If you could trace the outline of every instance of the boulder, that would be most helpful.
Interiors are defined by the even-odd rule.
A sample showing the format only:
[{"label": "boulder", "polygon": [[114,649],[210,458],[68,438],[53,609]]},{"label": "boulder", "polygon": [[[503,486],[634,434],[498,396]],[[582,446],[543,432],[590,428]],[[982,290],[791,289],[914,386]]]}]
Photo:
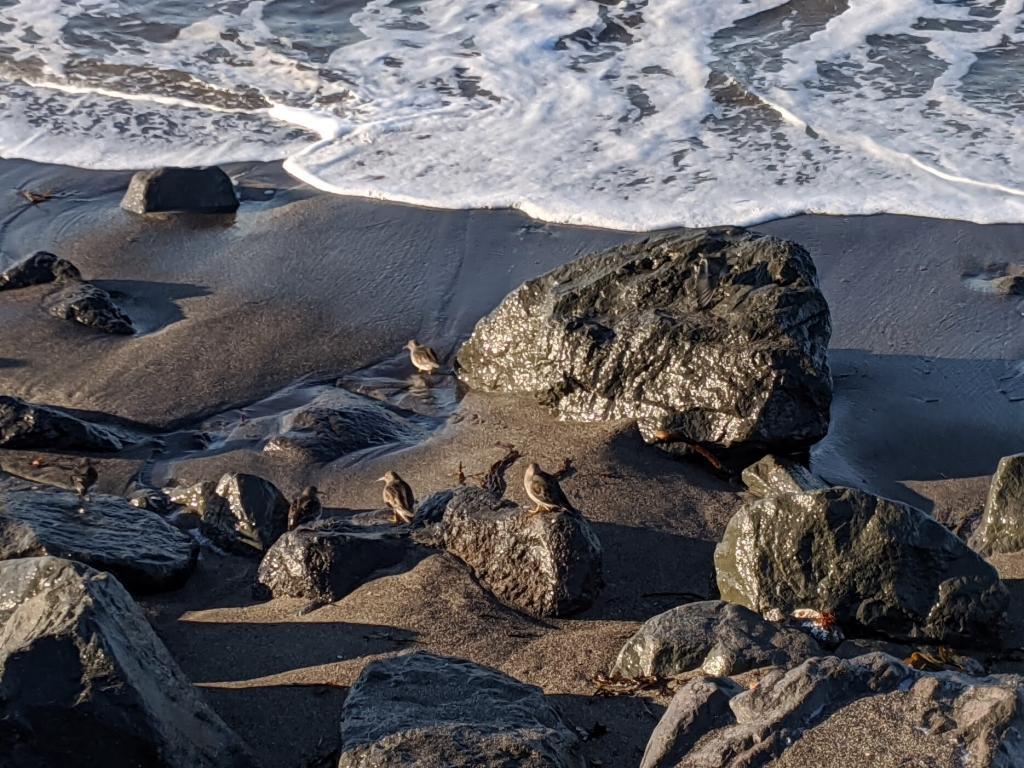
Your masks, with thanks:
[{"label": "boulder", "polygon": [[796,629],[775,626],[746,608],[715,600],[682,605],[651,618],[629,639],[621,650],[612,668],[613,676],[628,678],[652,676],[666,679],[697,668],[713,676],[727,676],[766,666],[792,666],[813,656],[822,655],[823,651],[811,637]]},{"label": "boulder", "polygon": [[149,625],[145,615],[113,576],[67,560],[50,557],[34,557],[0,562],[3,598],[0,602],[0,760],[8,768],[137,768],[141,766],[156,768],[255,768],[256,762],[239,739],[205,703]]},{"label": "boulder", "polygon": [[565,616],[589,607],[602,587],[602,547],[594,531],[582,516],[563,512],[531,515],[511,501],[501,500],[481,488],[461,487],[456,489],[446,506],[440,523],[428,527],[416,537],[425,544],[441,547],[467,564],[481,583],[502,602],[525,613],[537,616]]},{"label": "boulder", "polygon": [[281,536],[269,549],[260,563],[255,591],[258,597],[303,597],[319,603],[329,603],[340,599],[383,570],[396,566],[417,550],[406,530],[389,526],[360,526],[335,517],[300,526]]},{"label": "boulder", "polygon": [[79,498],[73,493],[36,490],[10,490],[0,492],[0,560],[47,555],[72,559],[112,573],[129,589],[145,592],[178,588],[185,582],[195,566],[198,548],[194,540],[171,525],[155,513],[136,508],[120,497],[93,495],[86,504],[84,513],[79,512]]},{"label": "boulder", "polygon": [[1008,604],[1008,593],[993,568],[943,526],[919,510],[857,490],[834,488],[825,490],[776,496],[744,505],[728,523],[722,542],[715,549],[716,576],[721,598],[763,614],[774,610],[788,616],[794,609],[809,608],[833,614],[847,634],[878,634],[896,640],[922,640],[962,646],[996,645],[1000,624]]},{"label": "boulder", "polygon": [[0,274],[0,291],[18,289],[34,285],[49,283],[63,279],[80,280],[81,276],[79,270],[70,262],[51,253],[43,251],[38,251],[26,259],[12,266]]},{"label": "boulder", "polygon": [[818,286],[814,264],[805,250],[794,243],[733,227],[668,233],[586,256],[521,286],[479,323],[456,357],[460,378],[471,387],[482,391],[528,394],[553,407],[562,418],[589,421],[635,418],[646,440],[662,442],[679,441],[715,447],[789,451],[812,444],[826,435],[833,387],[825,353],[831,333],[829,308]]},{"label": "boulder", "polygon": [[[1024,681],[1018,675],[973,677],[958,672],[919,672],[885,654],[873,653],[850,660],[828,657],[811,659],[788,671],[776,670],[765,675],[753,689],[744,689],[725,678],[698,678],[681,686],[652,734],[640,768],[748,768],[817,765],[857,766],[878,765],[877,756],[885,756],[885,765],[967,765],[973,768],[1004,768],[1024,764]],[[814,757],[795,757],[806,748]],[[809,743],[820,741],[816,755]]]},{"label": "boulder", "polygon": [[120,335],[132,335],[135,331],[131,320],[116,304],[108,292],[92,284],[75,280],[66,280],[59,290],[48,296],[44,303],[48,312],[55,317],[73,322],[111,334]]},{"label": "boulder", "polygon": [[497,671],[464,660],[417,652],[369,663],[351,689],[343,707],[341,728],[342,748],[337,768],[466,768],[484,766],[507,768],[584,768],[579,752],[579,739],[538,688],[521,683]]},{"label": "boulder", "polygon": [[118,451],[139,440],[124,429],[87,422],[82,418],[52,406],[27,403],[14,397],[0,395],[0,447],[15,449],[38,450],[69,450],[103,452]]},{"label": "boulder", "polygon": [[240,554],[262,554],[287,530],[288,501],[273,483],[255,475],[228,472],[216,483],[204,482],[185,488],[172,489],[168,494],[169,500],[190,510],[199,518],[201,531],[218,546]]},{"label": "boulder", "polygon": [[232,181],[220,167],[190,168],[175,168],[171,167],[136,172],[121,203],[122,209],[139,214],[170,212],[211,213],[234,213],[240,205]]},{"label": "boulder", "polygon": [[751,494],[763,498],[784,494],[818,490],[830,487],[826,482],[812,473],[805,467],[791,460],[772,455],[767,455],[742,471],[741,479]]},{"label": "boulder", "polygon": [[265,452],[282,454],[301,462],[329,462],[348,454],[368,448],[399,442],[412,442],[423,438],[423,432],[414,422],[400,416],[374,400],[339,389],[320,394],[308,405],[296,411],[285,422],[285,431],[268,442],[264,448]]},{"label": "boulder", "polygon": [[970,540],[970,546],[984,555],[1024,550],[1024,453],[1001,458],[991,482],[983,514]]}]

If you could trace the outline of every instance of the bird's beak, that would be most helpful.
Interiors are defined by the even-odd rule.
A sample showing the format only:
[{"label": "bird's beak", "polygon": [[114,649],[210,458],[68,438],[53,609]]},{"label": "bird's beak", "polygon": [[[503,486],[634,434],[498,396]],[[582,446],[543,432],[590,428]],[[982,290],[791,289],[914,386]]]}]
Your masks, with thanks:
[{"label": "bird's beak", "polygon": [[378,482],[382,481],[386,482],[386,478],[382,476],[383,477],[378,478],[377,480]]}]

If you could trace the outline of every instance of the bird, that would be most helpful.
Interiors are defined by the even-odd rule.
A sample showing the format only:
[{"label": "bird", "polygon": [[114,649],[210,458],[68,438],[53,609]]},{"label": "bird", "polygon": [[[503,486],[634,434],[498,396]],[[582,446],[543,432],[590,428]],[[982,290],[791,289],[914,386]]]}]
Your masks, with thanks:
[{"label": "bird", "polygon": [[410,360],[416,369],[421,373],[429,375],[440,367],[440,362],[434,350],[428,346],[419,344],[414,340],[410,340],[405,347],[409,350]]},{"label": "bird", "polygon": [[383,492],[383,499],[386,505],[392,510],[394,524],[411,522],[415,512],[415,501],[411,488],[397,473],[390,471],[377,480],[385,482]]},{"label": "bird", "polygon": [[91,489],[96,483],[98,479],[98,472],[89,459],[83,459],[75,468],[72,472],[70,477],[71,483],[79,498],[79,512],[85,512],[85,504]]},{"label": "bird", "polygon": [[537,463],[533,462],[528,465],[524,477],[524,485],[528,497],[535,504],[535,508],[530,512],[530,516],[542,512],[547,512],[558,509],[562,509],[572,513],[579,514],[564,494],[556,477],[541,470]]},{"label": "bird", "polygon": [[314,521],[321,516],[323,507],[318,495],[318,489],[314,486],[309,486],[304,489],[301,494],[292,501],[288,513],[288,529],[291,530],[302,524]]}]

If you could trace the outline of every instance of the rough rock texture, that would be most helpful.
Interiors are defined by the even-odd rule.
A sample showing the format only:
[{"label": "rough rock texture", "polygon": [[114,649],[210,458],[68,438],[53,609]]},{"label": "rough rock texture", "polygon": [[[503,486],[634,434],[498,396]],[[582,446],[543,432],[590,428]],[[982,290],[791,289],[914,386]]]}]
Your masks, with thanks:
[{"label": "rough rock texture", "polygon": [[0,562],[0,737],[0,760],[6,768],[131,768],[146,767],[246,768],[257,764],[238,738],[204,702],[148,624],[145,615],[115,578],[78,563],[49,556]]},{"label": "rough rock texture", "polygon": [[[876,653],[849,660],[828,657],[811,659],[788,671],[776,670],[761,679],[756,687],[745,691],[723,677],[692,680],[679,689],[649,740],[640,768],[757,768],[771,763],[815,728],[855,701],[902,691],[907,697],[886,702],[896,717],[913,720],[905,725],[917,735],[921,765],[936,765],[922,754],[940,739],[954,746],[955,764],[976,768],[1010,768],[1024,764],[1024,688],[1020,676],[973,677],[953,672],[931,673],[916,671],[886,654]],[[858,745],[852,743],[840,754],[833,753],[834,765],[863,765],[855,756]]]},{"label": "rough rock texture", "polygon": [[651,618],[625,643],[612,668],[612,675],[629,678],[652,675],[663,678],[671,677],[695,669],[717,676],[733,675],[764,666],[791,666],[824,652],[811,637],[796,629],[777,627],[744,607],[713,600],[682,605]]},{"label": "rough rock texture", "polygon": [[126,430],[90,423],[52,406],[27,403],[17,398],[0,395],[0,447],[16,449],[41,450],[57,450],[64,449],[101,452],[118,451],[136,440]]},{"label": "rough rock texture", "polygon": [[602,586],[602,547],[592,528],[582,516],[564,513],[545,513],[532,516],[512,502],[500,500],[481,488],[463,487],[456,490],[446,506],[441,523],[429,527],[418,538],[425,543],[442,547],[465,562],[484,586],[503,602],[523,612],[537,616],[564,616],[584,609],[592,603]]},{"label": "rough rock texture", "polygon": [[48,283],[63,279],[79,280],[81,276],[79,271],[72,263],[49,252],[39,251],[0,274],[0,291],[17,289],[35,285]]},{"label": "rough rock texture", "polygon": [[0,491],[0,560],[46,555],[69,558],[112,573],[129,589],[144,591],[172,589],[181,586],[194,568],[198,550],[196,542],[153,512],[136,508],[123,499],[111,496],[95,495],[87,502],[85,513],[79,513],[78,497],[70,492],[31,491]]},{"label": "rough rock texture", "polygon": [[897,640],[920,639],[958,645],[996,645],[1000,624],[1008,604],[1008,593],[993,568],[939,523],[918,510],[856,490],[835,487],[827,490],[779,496],[747,504],[731,519],[714,555],[720,597],[764,614],[777,609],[787,616],[792,610],[805,607],[833,613],[847,634],[878,633]]},{"label": "rough rock texture", "polygon": [[288,501],[273,483],[254,475],[229,473],[222,476],[217,483],[203,482],[187,488],[172,489],[168,494],[170,501],[183,506],[195,513],[200,518],[200,530],[217,545],[240,554],[262,554],[287,530]]},{"label": "rough rock texture", "polygon": [[140,214],[166,212],[215,213],[234,213],[240,206],[232,181],[223,170],[217,167],[200,168],[163,168],[137,172],[133,177],[120,206],[131,212]]},{"label": "rough rock texture", "polygon": [[341,731],[343,745],[338,768],[583,768],[583,762],[578,753],[578,737],[546,699],[540,689],[522,683],[491,669],[463,660],[418,652],[368,664],[350,691],[343,708]]},{"label": "rough rock texture", "polygon": [[829,484],[812,473],[805,467],[791,460],[771,455],[767,455],[743,470],[741,478],[744,484],[753,495],[763,498],[784,494],[818,490],[828,488]]},{"label": "rough rock texture", "polygon": [[415,548],[406,531],[388,526],[360,526],[335,518],[300,526],[282,535],[266,553],[258,568],[256,595],[263,597],[302,597],[324,603],[336,601],[362,584],[378,572],[402,562]]},{"label": "rough rock texture", "polygon": [[660,429],[688,442],[726,447],[795,448],[819,441],[827,431],[832,390],[826,351],[831,332],[829,309],[817,285],[815,268],[807,252],[796,244],[734,228],[670,233],[584,257],[521,286],[479,323],[458,354],[459,376],[474,389],[536,395],[565,418],[589,421],[635,417],[648,441]]},{"label": "rough rock texture", "polygon": [[307,406],[293,414],[284,433],[271,439],[265,447],[265,451],[289,455],[301,461],[328,462],[350,453],[371,447],[398,442],[422,440],[423,434],[416,424],[401,417],[376,401],[340,389],[319,395]]},{"label": "rough rock texture", "polygon": [[116,304],[108,292],[92,284],[75,280],[66,280],[60,289],[46,298],[44,305],[50,314],[60,319],[69,320],[90,328],[117,335],[132,335],[135,331],[131,320]]},{"label": "rough rock texture", "polygon": [[983,514],[970,540],[970,545],[976,550],[986,555],[1024,550],[1024,454],[1016,454],[1001,459],[991,482]]}]

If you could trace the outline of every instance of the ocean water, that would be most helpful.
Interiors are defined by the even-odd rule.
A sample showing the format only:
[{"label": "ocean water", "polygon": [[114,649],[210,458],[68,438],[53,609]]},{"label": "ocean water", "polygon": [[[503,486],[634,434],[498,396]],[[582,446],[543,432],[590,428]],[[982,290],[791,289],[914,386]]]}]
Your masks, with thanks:
[{"label": "ocean water", "polygon": [[108,169],[282,159],[289,173],[323,190],[442,207],[515,207],[544,220],[638,230],[677,225],[748,224],[805,211],[837,214],[900,213],[988,222],[1024,222],[1024,0],[208,0],[0,0],[0,155]]}]

